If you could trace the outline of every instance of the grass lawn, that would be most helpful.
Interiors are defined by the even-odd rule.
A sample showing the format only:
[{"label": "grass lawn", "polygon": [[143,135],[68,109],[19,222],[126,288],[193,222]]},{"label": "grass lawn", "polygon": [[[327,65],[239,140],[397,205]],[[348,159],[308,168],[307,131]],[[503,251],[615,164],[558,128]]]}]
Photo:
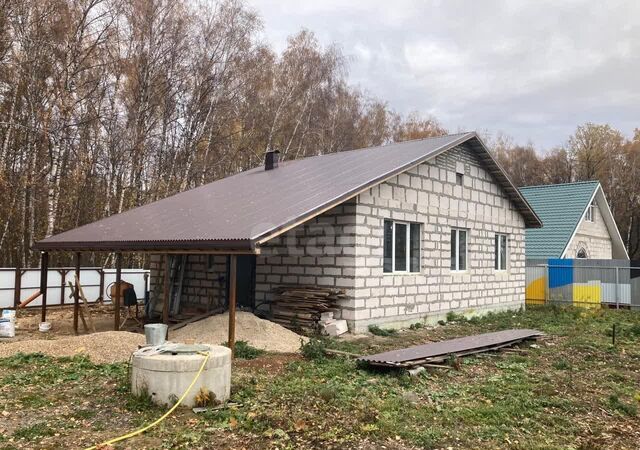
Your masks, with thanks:
[{"label": "grass lawn", "polygon": [[[264,355],[252,360],[238,360],[233,374],[232,407],[198,415],[183,409],[152,431],[123,443],[116,448],[298,449],[307,448],[410,449],[414,448],[527,449],[640,449],[640,312],[551,308],[531,308],[525,312],[494,314],[472,321],[456,320],[438,328],[408,330],[393,335],[324,342],[330,347],[356,353],[371,353],[435,340],[509,328],[537,328],[551,335],[522,354],[501,353],[464,358],[459,371],[435,369],[413,378],[396,371],[374,371],[359,367],[351,359],[335,358],[307,360],[287,355]],[[82,448],[131,430],[161,415],[165,411],[127,393],[128,365],[94,365],[84,358],[54,359],[39,355],[19,355],[0,360],[0,449],[29,448]],[[611,329],[614,322],[618,329],[616,346],[612,346]]]}]

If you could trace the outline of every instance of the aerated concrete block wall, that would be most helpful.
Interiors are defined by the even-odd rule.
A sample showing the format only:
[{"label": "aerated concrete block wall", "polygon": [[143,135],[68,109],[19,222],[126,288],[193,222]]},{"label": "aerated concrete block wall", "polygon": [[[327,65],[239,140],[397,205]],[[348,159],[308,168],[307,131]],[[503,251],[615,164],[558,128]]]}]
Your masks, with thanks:
[{"label": "aerated concrete block wall", "polygon": [[[320,215],[306,223],[294,228],[264,244],[260,249],[261,253],[256,259],[256,304],[261,305],[260,309],[267,310],[269,302],[273,300],[273,288],[284,285],[300,285],[336,287],[344,290],[347,295],[353,296],[355,283],[356,227],[356,201],[348,201]],[[346,315],[354,304],[345,302],[343,311]]]},{"label": "aerated concrete block wall", "polygon": [[[357,197],[356,218],[355,295],[342,315],[355,330],[365,330],[369,324],[403,325],[422,320],[437,321],[451,311],[474,314],[489,310],[516,309],[524,305],[525,289],[525,227],[523,219],[472,151],[464,147],[458,147],[371,189]],[[414,274],[383,273],[383,219],[422,223],[421,271]],[[450,239],[452,227],[468,229],[468,269],[462,273],[450,270]],[[508,271],[494,271],[494,239],[496,233],[508,234]],[[456,185],[456,172],[464,173],[464,186]]]},{"label": "aerated concrete block wall", "polygon": [[[221,255],[188,254],[183,281],[183,289],[181,299],[181,306],[186,309],[207,311],[224,305],[226,301],[227,256]],[[164,274],[164,255],[155,254],[151,256],[150,265],[150,300],[155,307],[154,311],[161,311],[163,298]]]}]

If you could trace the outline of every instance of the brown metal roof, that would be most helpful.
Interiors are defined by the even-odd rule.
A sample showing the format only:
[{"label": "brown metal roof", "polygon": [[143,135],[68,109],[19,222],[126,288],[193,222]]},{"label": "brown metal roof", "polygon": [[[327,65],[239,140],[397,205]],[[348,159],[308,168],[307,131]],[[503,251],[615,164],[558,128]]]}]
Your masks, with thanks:
[{"label": "brown metal roof", "polygon": [[168,251],[197,250],[253,251],[259,243],[296,224],[301,223],[383,181],[460,144],[470,145],[478,154],[523,215],[528,227],[541,227],[539,219],[474,133],[463,133],[324,155],[297,160],[281,162],[278,168],[266,172],[261,166],[143,206],[53,236],[37,242],[34,247],[40,250],[63,250],[76,251],[99,250],[145,251],[162,250]]}]

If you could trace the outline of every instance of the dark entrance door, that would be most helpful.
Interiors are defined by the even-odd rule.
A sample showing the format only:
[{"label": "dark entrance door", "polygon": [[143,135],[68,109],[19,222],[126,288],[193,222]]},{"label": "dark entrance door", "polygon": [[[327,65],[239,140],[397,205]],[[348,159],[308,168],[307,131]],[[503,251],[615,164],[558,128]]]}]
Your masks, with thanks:
[{"label": "dark entrance door", "polygon": [[[237,262],[236,299],[238,309],[253,309],[255,302],[255,275],[256,259],[255,255],[237,255]],[[229,271],[229,264],[227,264],[227,271]],[[227,280],[231,279],[230,278],[228,273]],[[229,291],[227,285],[227,293]]]}]

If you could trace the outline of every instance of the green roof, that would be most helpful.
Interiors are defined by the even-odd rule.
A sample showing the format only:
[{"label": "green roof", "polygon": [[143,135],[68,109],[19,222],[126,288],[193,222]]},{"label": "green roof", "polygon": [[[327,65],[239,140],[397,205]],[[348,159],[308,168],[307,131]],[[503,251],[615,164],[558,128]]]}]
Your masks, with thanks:
[{"label": "green roof", "polygon": [[520,191],[542,221],[544,227],[535,229],[530,228],[526,229],[526,258],[560,258],[575,230],[596,189],[599,185],[599,181],[587,181],[574,183],[521,187]]}]

